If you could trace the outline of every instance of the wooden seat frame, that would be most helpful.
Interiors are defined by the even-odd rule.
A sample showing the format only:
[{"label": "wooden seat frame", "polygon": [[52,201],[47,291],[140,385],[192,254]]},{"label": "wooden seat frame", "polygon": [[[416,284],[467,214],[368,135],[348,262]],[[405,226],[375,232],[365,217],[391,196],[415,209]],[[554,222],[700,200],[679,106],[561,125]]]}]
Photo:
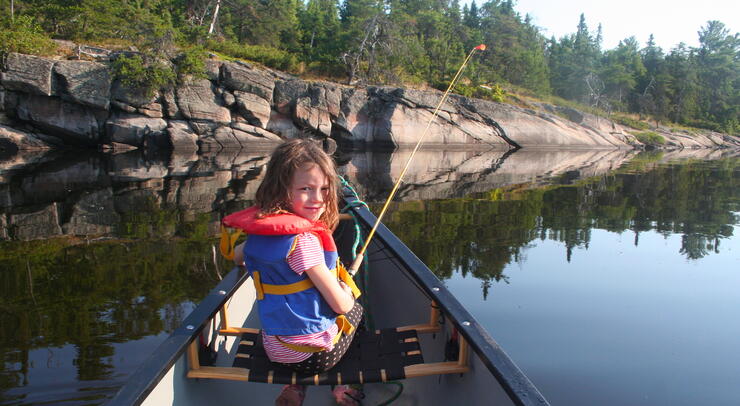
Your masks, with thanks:
[{"label": "wooden seat frame", "polygon": [[[450,374],[461,374],[469,371],[468,362],[469,346],[461,334],[458,338],[459,346],[458,360],[454,361],[439,362],[409,365],[404,367],[405,378],[409,378],[433,375]],[[204,366],[199,364],[198,347],[199,343],[196,338],[189,346],[187,351],[188,363],[187,378],[201,378],[249,381],[249,370],[245,368]],[[421,324],[398,327],[396,331],[403,331],[414,330],[418,333],[438,333],[441,329],[439,322],[440,311],[436,304],[433,300],[430,307],[430,319],[428,324]],[[217,334],[225,336],[239,336],[244,333],[257,333],[261,330],[251,328],[231,327],[228,322],[227,313],[227,307],[226,302],[220,310],[220,328]],[[381,369],[381,380],[386,381],[385,371]],[[272,383],[271,373],[266,383]],[[409,341],[419,340],[416,338],[410,338]]]}]

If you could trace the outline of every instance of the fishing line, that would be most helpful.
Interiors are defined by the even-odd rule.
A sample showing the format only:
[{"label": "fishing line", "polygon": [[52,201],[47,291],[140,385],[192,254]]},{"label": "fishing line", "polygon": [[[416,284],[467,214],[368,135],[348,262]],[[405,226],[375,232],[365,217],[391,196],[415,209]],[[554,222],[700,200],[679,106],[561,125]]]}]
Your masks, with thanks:
[{"label": "fishing line", "polygon": [[463,62],[437,105],[422,134],[415,146],[392,189],[379,214],[376,221],[366,239],[365,243],[350,267],[349,272],[354,275],[358,270],[366,250],[376,231],[390,203],[398,190],[401,182],[423,140],[428,133],[432,123],[437,116],[441,107],[446,100],[449,94],[454,87],[461,74],[477,49],[483,51],[486,49],[485,44],[480,44],[472,49]]}]

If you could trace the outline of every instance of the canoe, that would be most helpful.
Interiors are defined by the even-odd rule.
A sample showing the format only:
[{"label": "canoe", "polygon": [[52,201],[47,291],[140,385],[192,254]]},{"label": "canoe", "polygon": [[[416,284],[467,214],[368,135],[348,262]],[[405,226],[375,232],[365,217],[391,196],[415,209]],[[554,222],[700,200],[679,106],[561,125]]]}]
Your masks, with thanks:
[{"label": "canoe", "polygon": [[[487,332],[428,268],[389,230],[381,224],[367,252],[367,270],[357,274],[364,287],[368,329],[362,333],[368,336],[389,338],[388,334],[402,334],[402,338],[390,338],[402,346],[400,359],[408,365],[388,367],[379,373],[335,374],[341,383],[361,382],[365,397],[362,404],[375,405],[392,400],[393,404],[434,405],[460,404],[531,405],[549,405],[544,397]],[[244,360],[243,348],[255,340],[244,337],[259,328],[254,285],[246,282],[249,278],[245,270],[237,267],[230,271],[177,328],[136,371],[108,404],[113,406],[134,405],[272,405],[282,386],[281,373],[262,374],[262,380],[270,383],[250,382],[261,373],[236,366]],[[334,234],[344,263],[351,263],[351,247],[356,240],[358,226],[366,235],[376,218],[367,208],[360,206],[350,209],[357,225],[343,221]],[[309,386],[305,406],[333,404],[330,390],[324,386]],[[328,375],[317,376],[314,383],[325,383]],[[352,203],[356,198],[346,192],[345,203]]]}]

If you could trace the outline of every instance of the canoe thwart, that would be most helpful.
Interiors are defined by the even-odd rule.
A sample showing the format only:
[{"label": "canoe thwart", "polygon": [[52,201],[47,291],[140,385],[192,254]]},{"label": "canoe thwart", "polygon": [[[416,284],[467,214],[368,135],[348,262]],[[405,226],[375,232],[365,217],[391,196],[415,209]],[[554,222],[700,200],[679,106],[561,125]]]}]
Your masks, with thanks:
[{"label": "canoe thwart", "polygon": [[255,334],[261,330],[252,328],[234,327],[229,327],[227,328],[223,328],[218,331],[219,335],[230,336],[238,336],[244,333],[251,333]]}]

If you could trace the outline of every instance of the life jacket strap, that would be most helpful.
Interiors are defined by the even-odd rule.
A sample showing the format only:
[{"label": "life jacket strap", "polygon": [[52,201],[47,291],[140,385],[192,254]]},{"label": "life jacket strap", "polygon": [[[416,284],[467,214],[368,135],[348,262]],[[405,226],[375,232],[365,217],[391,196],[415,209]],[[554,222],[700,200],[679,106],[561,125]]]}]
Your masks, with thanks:
[{"label": "life jacket strap", "polygon": [[309,278],[291,284],[279,285],[262,283],[259,271],[256,270],[252,272],[252,277],[257,295],[257,300],[263,300],[265,294],[280,295],[286,295],[303,291],[315,286]]},{"label": "life jacket strap", "polygon": [[350,288],[355,299],[357,299],[361,294],[361,292],[357,286],[354,280],[348,271],[339,259],[337,259],[336,270],[338,278],[346,284]]},{"label": "life jacket strap", "polygon": [[243,232],[241,229],[237,229],[233,232],[229,232],[227,227],[221,225],[221,234],[219,246],[221,254],[228,260],[233,260],[234,256],[234,250],[236,241],[240,237]]},{"label": "life jacket strap", "polygon": [[[291,284],[279,285],[262,283],[259,271],[256,270],[252,272],[252,277],[257,295],[257,300],[263,300],[265,294],[280,295],[286,295],[303,291],[311,288],[315,286],[309,278]],[[341,280],[349,286],[355,298],[359,297],[361,293],[351,276],[341,262],[337,260],[337,266],[334,270],[330,270],[334,276]]]}]

